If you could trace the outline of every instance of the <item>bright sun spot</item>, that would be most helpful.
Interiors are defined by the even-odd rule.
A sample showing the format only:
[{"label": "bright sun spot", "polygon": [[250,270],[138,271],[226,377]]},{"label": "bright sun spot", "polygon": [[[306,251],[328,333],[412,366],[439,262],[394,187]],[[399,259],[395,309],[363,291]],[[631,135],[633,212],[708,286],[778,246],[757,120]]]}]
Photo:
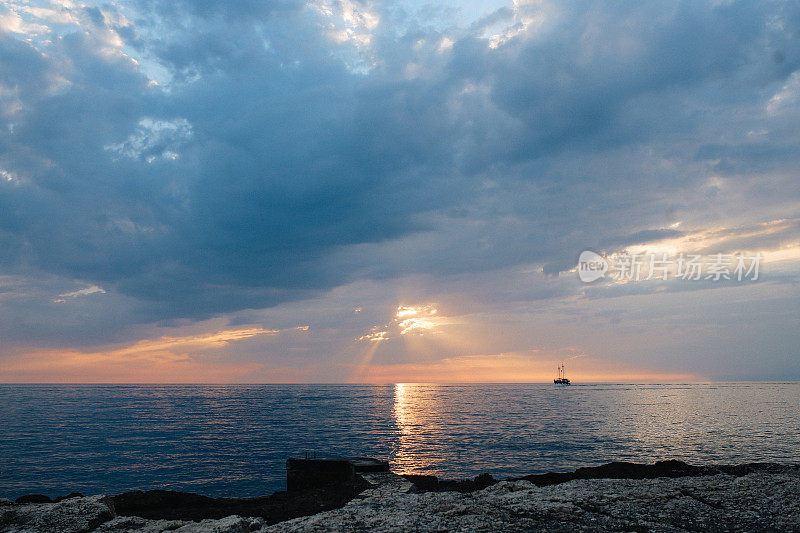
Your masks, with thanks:
[{"label": "bright sun spot", "polygon": [[370,332],[357,338],[355,342],[377,342],[413,333],[418,334],[432,330],[440,323],[441,317],[437,316],[439,310],[433,305],[398,306],[395,311],[395,315],[389,323],[373,327]]},{"label": "bright sun spot", "polygon": [[436,326],[435,322],[431,320],[423,318],[411,318],[399,322],[400,333],[401,335],[413,332],[421,332],[421,330],[427,330]]},{"label": "bright sun spot", "polygon": [[438,310],[432,305],[424,305],[422,306],[397,306],[396,318],[423,316],[427,315],[430,316],[437,314]]},{"label": "bright sun spot", "polygon": [[436,321],[430,318],[437,314],[438,310],[433,305],[425,305],[421,306],[398,306],[395,321],[399,329],[399,333],[402,335],[410,333],[421,333],[422,331],[431,329],[436,326]]}]

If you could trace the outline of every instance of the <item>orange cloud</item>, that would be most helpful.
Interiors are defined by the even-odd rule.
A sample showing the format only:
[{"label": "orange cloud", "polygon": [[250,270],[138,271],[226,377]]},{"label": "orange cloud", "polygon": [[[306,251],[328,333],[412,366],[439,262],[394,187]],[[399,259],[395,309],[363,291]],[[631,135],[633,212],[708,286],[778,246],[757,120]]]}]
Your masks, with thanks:
[{"label": "orange cloud", "polygon": [[45,350],[17,355],[3,363],[0,381],[9,382],[60,382],[81,383],[172,382],[176,383],[207,382],[227,382],[248,381],[245,377],[257,374],[267,381],[282,382],[301,381],[307,376],[307,372],[297,368],[269,368],[262,363],[250,362],[226,362],[208,356],[207,352],[223,347],[230,343],[259,336],[271,336],[287,331],[306,331],[308,327],[303,326],[287,330],[271,330],[260,328],[233,329],[194,335],[173,337],[163,336],[156,339],[143,339],[132,344],[99,351],[85,352],[74,350]]},{"label": "orange cloud", "polygon": [[268,330],[261,328],[247,328],[245,329],[220,331],[215,333],[180,337],[169,337],[165,336],[154,340],[142,340],[130,346],[106,352],[99,352],[91,355],[99,356],[106,359],[123,356],[134,355],[143,355],[154,352],[161,352],[166,350],[195,348],[210,348],[223,346],[231,342],[261,335],[276,335],[282,330]]}]

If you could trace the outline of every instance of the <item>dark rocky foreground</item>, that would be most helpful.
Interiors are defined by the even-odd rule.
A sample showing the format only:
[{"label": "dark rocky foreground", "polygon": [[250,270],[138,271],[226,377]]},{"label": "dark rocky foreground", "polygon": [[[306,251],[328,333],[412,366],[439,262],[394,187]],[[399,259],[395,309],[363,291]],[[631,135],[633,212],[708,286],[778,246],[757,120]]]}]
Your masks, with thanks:
[{"label": "dark rocky foreground", "polygon": [[510,531],[529,530],[574,531],[800,531],[800,467],[769,464],[726,466],[693,466],[674,460],[649,465],[615,463],[563,473],[535,475],[498,482],[486,475],[464,481],[441,481],[432,476],[401,476],[388,472],[361,472],[345,482],[279,493],[259,498],[210,498],[198,495],[166,491],[131,492],[117,496],[69,497],[57,502],[45,502],[50,498],[39,496],[20,498],[18,502],[0,501],[0,532],[169,531],[191,532],[310,531]]}]

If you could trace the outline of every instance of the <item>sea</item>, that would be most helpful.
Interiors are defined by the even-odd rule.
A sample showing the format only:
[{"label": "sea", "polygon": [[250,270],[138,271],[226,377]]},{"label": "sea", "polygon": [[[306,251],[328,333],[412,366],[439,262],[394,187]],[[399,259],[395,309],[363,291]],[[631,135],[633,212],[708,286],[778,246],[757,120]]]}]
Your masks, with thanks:
[{"label": "sea", "polygon": [[800,464],[800,383],[739,382],[692,384],[535,384],[249,385],[0,385],[0,498],[39,493],[54,497],[76,491],[85,494],[116,494],[130,490],[163,489],[187,491],[214,496],[257,496],[285,489],[285,462],[288,457],[365,456],[388,460],[395,472],[432,474],[447,479],[463,479],[487,472],[498,478],[572,469],[615,461],[651,462],[676,458],[693,464],[767,462]]}]

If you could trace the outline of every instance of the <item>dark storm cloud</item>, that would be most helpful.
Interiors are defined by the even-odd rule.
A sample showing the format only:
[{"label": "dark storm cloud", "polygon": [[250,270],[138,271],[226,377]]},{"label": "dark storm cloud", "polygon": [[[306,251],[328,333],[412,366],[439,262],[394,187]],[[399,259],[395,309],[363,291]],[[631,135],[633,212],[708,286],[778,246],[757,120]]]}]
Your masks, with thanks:
[{"label": "dark storm cloud", "polygon": [[[778,144],[748,140],[747,131],[763,126],[762,107],[800,66],[798,8],[789,4],[762,2],[608,5],[583,2],[501,9],[469,30],[451,32],[410,22],[386,5],[368,8],[383,22],[352,29],[371,36],[370,44],[332,42],[329,19],[304,4],[291,2],[141,2],[76,11],[74,26],[45,43],[4,32],[0,38],[0,76],[3,86],[3,127],[0,134],[0,166],[14,178],[0,181],[0,264],[7,273],[44,275],[96,284],[124,298],[108,306],[136,304],[137,312],[119,312],[117,325],[186,317],[194,319],[301,298],[363,277],[389,278],[414,272],[443,275],[537,261],[552,275],[571,267],[579,250],[674,236],[676,231],[661,229],[677,216],[698,210],[693,191],[702,189],[710,171],[740,177],[772,159],[796,164],[796,132]],[[483,32],[503,21],[514,32],[492,49]],[[763,204],[778,202],[774,193],[763,195]],[[165,72],[159,88],[148,80]]]}]

